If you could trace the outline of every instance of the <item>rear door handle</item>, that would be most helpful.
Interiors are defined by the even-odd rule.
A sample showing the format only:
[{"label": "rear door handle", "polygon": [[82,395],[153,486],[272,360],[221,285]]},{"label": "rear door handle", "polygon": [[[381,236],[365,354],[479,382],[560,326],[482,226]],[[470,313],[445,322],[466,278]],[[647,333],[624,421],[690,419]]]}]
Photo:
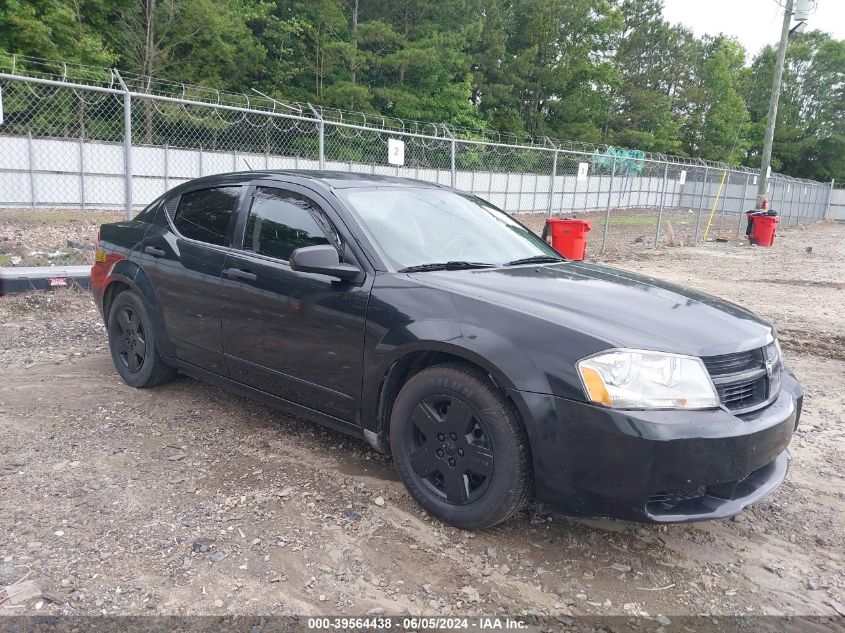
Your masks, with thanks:
[{"label": "rear door handle", "polygon": [[229,278],[247,281],[257,281],[257,275],[247,270],[238,269],[234,268],[228,268],[223,271],[223,275]]},{"label": "rear door handle", "polygon": [[165,251],[156,247],[152,246],[148,246],[144,248],[144,253],[151,255],[154,257],[163,257],[166,255]]}]

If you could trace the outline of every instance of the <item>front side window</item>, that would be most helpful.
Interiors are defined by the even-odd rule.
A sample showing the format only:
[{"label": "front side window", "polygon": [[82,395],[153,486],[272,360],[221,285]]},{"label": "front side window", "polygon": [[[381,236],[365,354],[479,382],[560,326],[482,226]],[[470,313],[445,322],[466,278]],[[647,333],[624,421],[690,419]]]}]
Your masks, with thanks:
[{"label": "front side window", "polygon": [[338,191],[356,218],[370,234],[382,254],[396,269],[445,262],[463,261],[494,265],[500,265],[525,258],[542,257],[559,257],[553,249],[529,230],[498,209],[476,197],[443,189],[402,187],[402,188],[347,189]]},{"label": "front side window", "polygon": [[182,195],[173,218],[174,225],[181,235],[188,238],[212,244],[223,246],[232,214],[237,206],[241,190],[240,186],[205,189],[186,193]]},{"label": "front side window", "polygon": [[243,249],[284,261],[289,259],[292,252],[298,248],[317,245],[332,244],[337,247],[338,241],[332,226],[317,205],[307,198],[296,193],[279,189],[259,187],[254,193],[245,232]]}]

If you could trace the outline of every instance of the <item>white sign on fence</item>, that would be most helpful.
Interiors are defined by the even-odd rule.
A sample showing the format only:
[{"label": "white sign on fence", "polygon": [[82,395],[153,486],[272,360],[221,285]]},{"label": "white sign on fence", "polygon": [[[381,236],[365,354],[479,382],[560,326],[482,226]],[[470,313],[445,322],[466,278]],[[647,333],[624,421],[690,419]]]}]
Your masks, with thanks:
[{"label": "white sign on fence", "polygon": [[758,179],[757,175],[755,175],[753,179],[753,184],[756,185],[757,185]]},{"label": "white sign on fence", "polygon": [[578,181],[582,181],[587,180],[588,176],[589,163],[584,162],[580,162],[578,170],[577,179]]},{"label": "white sign on fence", "polygon": [[684,185],[686,180],[687,172],[686,170],[682,170],[680,173],[679,182],[680,185]]},{"label": "white sign on fence", "polygon": [[3,114],[2,90],[2,87],[0,87],[0,125],[3,124],[4,119]]},{"label": "white sign on fence", "polygon": [[405,144],[402,140],[390,138],[388,140],[388,163],[393,165],[402,166],[404,165]]}]

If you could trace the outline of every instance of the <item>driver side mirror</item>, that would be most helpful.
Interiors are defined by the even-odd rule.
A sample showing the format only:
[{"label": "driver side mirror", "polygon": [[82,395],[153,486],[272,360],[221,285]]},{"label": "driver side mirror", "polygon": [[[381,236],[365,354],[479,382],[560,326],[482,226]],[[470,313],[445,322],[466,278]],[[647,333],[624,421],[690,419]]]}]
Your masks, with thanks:
[{"label": "driver side mirror", "polygon": [[340,263],[338,252],[332,245],[326,244],[299,248],[293,251],[289,259],[289,264],[292,269],[299,272],[321,274],[336,277],[342,280],[351,280],[358,276],[361,272],[358,268],[350,264]]}]

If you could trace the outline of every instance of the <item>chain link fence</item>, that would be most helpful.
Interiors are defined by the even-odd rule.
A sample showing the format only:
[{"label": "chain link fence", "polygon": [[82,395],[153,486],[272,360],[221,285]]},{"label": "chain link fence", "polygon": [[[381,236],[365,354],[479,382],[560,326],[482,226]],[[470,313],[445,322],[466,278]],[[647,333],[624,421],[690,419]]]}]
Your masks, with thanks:
[{"label": "chain link fence", "polygon": [[[435,124],[386,118],[279,101],[258,93],[253,97],[122,74],[114,71],[0,55],[3,119],[0,125],[0,266],[36,266],[89,264],[93,257],[93,239],[100,223],[131,216],[161,194],[182,182],[205,175],[246,170],[322,169],[401,176],[449,185],[479,196],[510,213],[539,233],[547,217],[576,217],[593,221],[587,255],[592,258],[621,256],[641,248],[696,244],[705,239],[733,239],[744,233],[744,212],[754,207],[758,172],[747,168],[607,147],[573,146],[546,138],[537,140]],[[780,213],[782,228],[823,219],[830,200],[831,185],[774,174],[769,181],[770,206]],[[392,164],[388,152],[391,139],[403,142],[403,164]]]}]

